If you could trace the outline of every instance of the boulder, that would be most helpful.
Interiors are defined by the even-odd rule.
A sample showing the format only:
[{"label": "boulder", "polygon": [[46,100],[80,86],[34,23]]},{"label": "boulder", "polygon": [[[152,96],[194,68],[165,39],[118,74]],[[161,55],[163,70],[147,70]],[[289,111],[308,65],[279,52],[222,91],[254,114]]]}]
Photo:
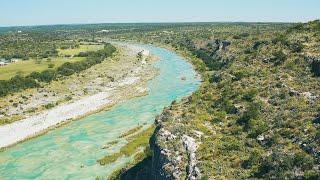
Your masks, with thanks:
[{"label": "boulder", "polygon": [[320,117],[318,117],[314,119],[313,122],[313,123],[320,124]]},{"label": "boulder", "polygon": [[318,58],[317,60],[313,60],[311,64],[311,68],[313,73],[314,73],[315,76],[320,76],[320,61]]},{"label": "boulder", "polygon": [[320,75],[320,57],[316,57],[312,55],[309,55],[305,56],[305,59],[310,62],[311,62],[311,70],[314,75],[319,77]]}]

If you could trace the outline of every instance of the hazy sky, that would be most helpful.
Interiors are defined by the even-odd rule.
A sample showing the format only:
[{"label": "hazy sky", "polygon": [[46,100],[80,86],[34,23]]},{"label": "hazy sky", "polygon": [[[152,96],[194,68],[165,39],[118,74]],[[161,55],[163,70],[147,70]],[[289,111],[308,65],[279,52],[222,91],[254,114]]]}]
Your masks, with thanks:
[{"label": "hazy sky", "polygon": [[251,21],[270,22],[274,21],[281,22],[303,22],[318,19],[320,18],[320,0],[0,0],[0,26],[30,25],[51,24],[66,24],[89,23],[128,22],[202,22],[225,21]]}]

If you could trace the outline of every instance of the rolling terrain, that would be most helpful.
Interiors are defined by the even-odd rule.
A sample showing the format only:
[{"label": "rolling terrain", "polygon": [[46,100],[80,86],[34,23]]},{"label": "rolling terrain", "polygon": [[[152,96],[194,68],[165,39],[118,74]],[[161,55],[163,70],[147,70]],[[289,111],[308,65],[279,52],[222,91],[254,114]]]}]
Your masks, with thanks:
[{"label": "rolling terrain", "polygon": [[[165,64],[161,80],[154,79],[159,88],[152,91],[162,94],[165,99],[158,96],[147,101],[152,105],[163,100],[175,100],[167,107],[156,117],[148,120],[148,127],[139,124],[118,132],[117,137],[126,141],[119,146],[117,140],[111,141],[101,148],[109,151],[96,158],[94,166],[111,167],[114,174],[106,178],[113,179],[306,179],[317,180],[320,176],[320,56],[320,20],[306,23],[168,23],[102,24],[16,27],[0,29],[0,48],[6,50],[0,52],[0,59],[10,60],[19,58],[23,61],[0,67],[0,115],[0,123],[6,125],[42,111],[51,109],[55,106],[101,92],[113,82],[120,83],[133,72],[132,68],[144,64],[142,50],[136,50],[130,54],[128,48],[120,47],[116,42],[126,42],[146,44],[161,56]],[[195,88],[193,77],[186,77],[185,69],[193,73],[186,64],[180,67],[178,63],[171,67],[168,63],[184,62],[172,55],[170,51],[179,55],[191,63],[201,79],[201,85],[199,91],[189,90],[187,86]],[[24,108],[34,97],[25,97],[25,94],[41,94],[42,103],[32,109]],[[31,63],[31,68],[39,73],[22,72],[19,63]],[[149,79],[155,75],[155,71],[141,71],[139,77]],[[179,99],[175,91],[187,95],[182,89],[192,93],[187,97]],[[120,96],[131,96],[132,91],[129,86]],[[7,68],[17,68],[7,75],[3,70]],[[49,68],[48,58],[55,64],[53,68]],[[53,101],[54,106],[44,103],[49,99]],[[150,109],[152,115],[162,111]],[[114,172],[120,162],[124,163]],[[179,85],[179,89],[174,90],[174,85]],[[171,51],[157,49],[157,46]],[[194,84],[184,84],[190,81]]]},{"label": "rolling terrain", "polygon": [[156,120],[157,127],[153,136],[150,140],[151,155],[135,166],[130,166],[114,174],[114,178],[129,179],[146,177],[154,179],[280,179],[316,179],[320,177],[319,171],[320,139],[319,113],[320,82],[319,78],[320,36],[320,21],[314,21],[303,24],[246,23],[232,24],[179,25],[149,30],[145,32],[128,33],[113,36],[114,39],[129,40],[155,44],[169,48],[189,58],[204,80],[200,90],[194,93],[189,97],[174,103],[163,112]]}]

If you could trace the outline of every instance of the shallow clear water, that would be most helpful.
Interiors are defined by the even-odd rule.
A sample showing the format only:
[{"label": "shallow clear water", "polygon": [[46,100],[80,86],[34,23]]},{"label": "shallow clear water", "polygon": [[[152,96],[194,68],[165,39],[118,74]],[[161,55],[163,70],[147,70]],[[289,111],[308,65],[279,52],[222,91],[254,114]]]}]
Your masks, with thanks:
[{"label": "shallow clear water", "polygon": [[[132,99],[118,104],[109,111],[101,112],[71,123],[58,129],[41,136],[12,147],[5,151],[0,153],[0,179],[93,179],[98,176],[105,177],[123,165],[131,159],[129,158],[122,158],[113,163],[106,166],[100,166],[96,160],[104,156],[118,151],[127,142],[123,139],[116,145],[108,149],[101,149],[106,143],[116,139],[124,132],[144,122],[148,122],[148,126],[154,122],[155,115],[160,114],[164,107],[169,105],[172,101],[183,97],[198,89],[198,84],[199,80],[195,77],[196,74],[191,65],[175,54],[167,50],[162,48],[144,45],[134,45],[141,46],[147,49],[154,55],[161,59],[153,64],[160,69],[160,74],[155,78],[148,82],[149,95]],[[186,77],[186,82],[180,79],[184,76]]]}]

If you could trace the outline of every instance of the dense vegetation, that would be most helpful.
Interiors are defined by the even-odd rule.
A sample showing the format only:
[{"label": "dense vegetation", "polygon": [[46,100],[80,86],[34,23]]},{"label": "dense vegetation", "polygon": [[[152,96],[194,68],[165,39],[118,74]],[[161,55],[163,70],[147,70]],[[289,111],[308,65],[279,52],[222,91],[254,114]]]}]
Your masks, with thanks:
[{"label": "dense vegetation", "polygon": [[[117,41],[122,39],[157,44],[173,49],[187,57],[192,58],[196,68],[202,75],[204,82],[201,89],[188,98],[166,109],[161,118],[161,127],[178,136],[186,134],[198,140],[201,144],[197,152],[197,166],[201,171],[201,178],[206,179],[243,179],[252,178],[275,179],[318,179],[320,175],[320,145],[320,126],[319,122],[320,110],[319,98],[320,94],[319,64],[320,50],[320,21],[316,21],[305,24],[205,24],[198,25],[163,27],[146,31],[115,34],[110,36]],[[179,139],[163,142],[158,142],[162,148],[181,151],[183,147]],[[182,163],[178,164],[182,170],[187,169],[188,156],[182,156]],[[167,166],[169,173],[178,168],[169,162],[175,157],[170,157]],[[204,133],[200,138],[196,135],[195,130]],[[196,61],[197,57],[202,61]]]},{"label": "dense vegetation", "polygon": [[53,33],[22,32],[18,32],[4,33],[0,34],[0,59],[4,59],[8,60],[15,59],[20,59],[27,60],[30,58],[39,59],[58,56],[58,52],[57,49],[59,48],[63,49],[68,48],[75,48],[79,46],[79,44],[71,40],[66,40],[61,37],[57,36]]},{"label": "dense vegetation", "polygon": [[9,80],[5,81],[6,80],[0,80],[0,97],[5,96],[11,93],[30,88],[40,87],[40,82],[48,83],[61,77],[65,76],[69,76],[89,68],[94,65],[100,63],[107,58],[111,56],[117,50],[114,46],[106,42],[104,49],[93,52],[88,53],[85,60],[71,63],[69,62],[64,63],[63,65],[56,70],[47,70],[40,72],[33,72],[29,75],[25,76],[17,75]]},{"label": "dense vegetation", "polygon": [[[159,118],[162,122],[156,129],[163,128],[175,135],[176,139],[157,143],[164,148],[186,153],[179,137],[185,134],[194,138],[201,143],[197,151],[197,159],[196,166],[201,170],[201,179],[319,179],[320,175],[320,78],[320,21],[315,21],[304,24],[268,23],[195,23],[161,24],[112,24],[45,26],[0,28],[0,59],[20,58],[24,59],[35,58],[53,57],[57,55],[56,49],[71,48],[76,46],[79,41],[92,41],[96,42],[102,39],[110,39],[118,41],[132,41],[163,46],[173,50],[191,60],[198,72],[202,75],[203,83],[199,91],[167,108]],[[84,61],[64,64],[56,70],[47,70],[40,73],[35,72],[25,77],[19,75],[7,81],[0,81],[0,97],[24,89],[41,86],[41,82],[49,82],[63,76],[68,76],[90,67],[100,62],[106,57],[110,56],[116,49],[107,43],[105,49],[97,52],[79,53],[77,57],[87,57]],[[134,174],[141,174],[140,169],[147,169],[151,167],[152,160],[149,152],[144,155],[140,154],[136,160],[143,160],[135,167],[130,164],[125,168],[129,171],[119,170],[111,178],[130,177]],[[146,136],[151,136],[149,132],[136,140],[131,139],[129,145],[123,148],[120,153],[109,156],[100,160],[101,164],[111,163],[119,157],[131,155],[136,152],[132,147],[136,148],[147,144]],[[182,155],[180,164],[173,166],[172,161],[173,157],[168,157],[166,169],[169,173],[176,169],[182,169],[182,177],[185,177],[188,161],[188,156]],[[197,132],[203,133],[200,137]]]}]

